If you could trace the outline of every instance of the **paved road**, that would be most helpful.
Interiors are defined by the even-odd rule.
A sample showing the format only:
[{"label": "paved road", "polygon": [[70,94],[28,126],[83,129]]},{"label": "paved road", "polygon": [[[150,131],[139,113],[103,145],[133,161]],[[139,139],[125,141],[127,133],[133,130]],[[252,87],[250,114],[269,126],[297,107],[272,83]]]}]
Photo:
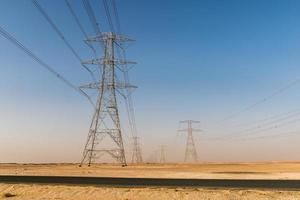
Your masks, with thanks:
[{"label": "paved road", "polygon": [[102,186],[125,187],[199,187],[222,188],[248,188],[271,189],[300,190],[300,180],[244,180],[212,179],[170,179],[148,178],[122,178],[100,177],[81,177],[59,176],[22,176],[4,175],[0,175],[0,183],[16,183],[51,184],[60,184],[83,185],[95,185]]}]

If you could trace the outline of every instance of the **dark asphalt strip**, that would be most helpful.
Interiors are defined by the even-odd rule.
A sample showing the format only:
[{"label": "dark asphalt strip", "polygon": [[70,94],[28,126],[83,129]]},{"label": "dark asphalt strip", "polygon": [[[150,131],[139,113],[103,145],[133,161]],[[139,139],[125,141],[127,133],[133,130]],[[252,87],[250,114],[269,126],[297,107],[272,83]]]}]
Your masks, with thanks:
[{"label": "dark asphalt strip", "polygon": [[60,184],[83,185],[95,185],[102,186],[125,187],[196,187],[225,188],[248,188],[271,189],[283,189],[300,190],[300,180],[257,180],[253,179],[249,180],[235,179],[177,179],[143,178],[123,178],[101,177],[82,177],[60,176],[24,176],[4,175],[0,175],[0,183],[20,183],[43,184]]}]

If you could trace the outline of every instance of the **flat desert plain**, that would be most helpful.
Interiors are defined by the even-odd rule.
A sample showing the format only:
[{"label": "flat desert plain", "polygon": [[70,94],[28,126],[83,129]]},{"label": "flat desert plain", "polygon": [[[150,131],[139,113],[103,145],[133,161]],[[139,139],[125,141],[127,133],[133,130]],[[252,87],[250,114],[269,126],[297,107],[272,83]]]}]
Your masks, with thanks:
[{"label": "flat desert plain", "polygon": [[[154,164],[132,165],[125,167],[107,164],[98,164],[90,167],[84,166],[79,168],[77,164],[0,164],[0,175],[34,175],[89,176],[116,177],[144,177],[167,178],[209,178],[232,179],[300,179],[300,162],[269,162],[267,163],[219,163],[187,164]],[[257,190],[250,189],[224,189],[190,188],[117,188],[108,187],[88,186],[53,185],[23,184],[0,184],[0,199],[6,199],[5,194],[9,193],[17,196],[9,197],[11,199],[35,199],[39,200],[54,199],[114,199],[122,200],[183,199],[199,199],[203,200],[226,199],[230,200],[247,199],[281,199],[287,200],[300,199],[300,191]]]},{"label": "flat desert plain", "polygon": [[39,175],[84,176],[116,177],[136,177],[159,178],[197,178],[230,179],[300,179],[300,162],[269,162],[267,163],[214,163],[192,164],[154,164],[132,165],[125,167],[121,167],[120,165],[104,164],[95,164],[89,167],[85,166],[79,167],[78,164],[0,164],[0,175]]}]

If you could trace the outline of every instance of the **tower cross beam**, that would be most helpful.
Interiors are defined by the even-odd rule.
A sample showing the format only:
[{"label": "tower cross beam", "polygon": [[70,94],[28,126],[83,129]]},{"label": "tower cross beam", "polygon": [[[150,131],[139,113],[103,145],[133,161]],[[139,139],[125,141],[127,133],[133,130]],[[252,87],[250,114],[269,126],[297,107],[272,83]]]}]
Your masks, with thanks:
[{"label": "tower cross beam", "polygon": [[202,130],[200,129],[190,128],[192,129],[180,129],[176,131],[181,132],[186,132],[190,130],[194,132],[202,132]]},{"label": "tower cross beam", "polygon": [[135,89],[138,87],[136,86],[125,83],[121,83],[117,82],[113,83],[108,83],[104,84],[104,85],[98,82],[94,82],[96,83],[91,83],[84,85],[83,85],[78,88],[85,89],[100,89],[102,88],[106,90],[112,89],[110,88],[113,87],[120,89],[126,89],[128,88]]},{"label": "tower cross beam", "polygon": [[85,42],[91,43],[92,42],[104,42],[108,40],[113,40],[113,42],[132,42],[136,41],[132,39],[122,35],[116,35],[113,33],[109,32],[107,33],[103,33],[96,36],[93,36],[86,39]]},{"label": "tower cross beam", "polygon": [[131,65],[136,64],[136,62],[128,60],[122,59],[115,59],[113,60],[102,58],[98,59],[94,59],[88,60],[82,62],[83,65],[100,65],[98,64],[103,65],[109,64],[122,65],[126,65],[130,64]]}]

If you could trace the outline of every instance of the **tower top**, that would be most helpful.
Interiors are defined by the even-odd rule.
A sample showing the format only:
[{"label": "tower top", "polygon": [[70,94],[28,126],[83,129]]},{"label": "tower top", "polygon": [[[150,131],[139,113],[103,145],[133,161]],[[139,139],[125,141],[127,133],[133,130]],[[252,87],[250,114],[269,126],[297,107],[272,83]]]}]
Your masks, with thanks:
[{"label": "tower top", "polygon": [[100,34],[95,36],[88,37],[88,38],[84,41],[89,43],[94,42],[102,42],[110,40],[121,42],[132,42],[136,41],[126,36],[122,35],[118,35],[112,32],[104,32]]}]

